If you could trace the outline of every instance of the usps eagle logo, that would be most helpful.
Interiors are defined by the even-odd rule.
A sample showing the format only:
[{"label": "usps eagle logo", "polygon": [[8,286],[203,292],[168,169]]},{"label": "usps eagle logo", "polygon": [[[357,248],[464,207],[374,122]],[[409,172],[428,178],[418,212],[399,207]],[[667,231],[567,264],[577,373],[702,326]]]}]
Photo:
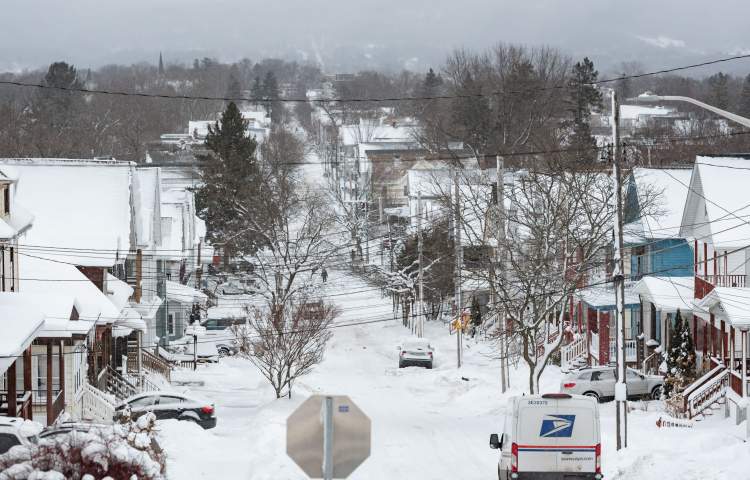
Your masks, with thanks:
[{"label": "usps eagle logo", "polygon": [[540,434],[540,437],[571,437],[575,420],[575,415],[548,415],[543,418]]}]

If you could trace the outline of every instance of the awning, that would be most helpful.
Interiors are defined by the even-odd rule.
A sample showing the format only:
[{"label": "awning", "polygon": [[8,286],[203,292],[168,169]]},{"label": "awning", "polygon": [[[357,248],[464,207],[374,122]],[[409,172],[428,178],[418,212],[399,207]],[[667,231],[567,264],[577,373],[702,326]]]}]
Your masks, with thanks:
[{"label": "awning", "polygon": [[691,312],[693,309],[694,281],[694,277],[670,277],[648,276],[642,278],[635,286],[632,290],[644,300],[654,304],[656,308],[666,312],[674,312],[679,309],[684,312]]},{"label": "awning", "polygon": [[[591,286],[578,291],[576,295],[581,301],[587,304],[591,307],[598,310],[605,310],[614,309],[616,301],[614,288],[609,286]],[[633,291],[633,285],[625,284],[625,307],[634,307],[640,305],[640,301],[638,297]]]},{"label": "awning", "polygon": [[694,302],[696,308],[712,314],[727,321],[731,326],[744,329],[750,327],[750,309],[747,308],[750,303],[750,288],[726,287],[715,287],[711,292],[702,299]]},{"label": "awning", "polygon": [[23,353],[32,343],[37,336],[43,325],[43,316],[42,312],[36,309],[12,307],[5,305],[0,305],[0,340],[0,372],[5,372]]},{"label": "awning", "polygon": [[167,299],[170,301],[175,301],[181,303],[186,303],[190,304],[195,302],[204,303],[208,300],[208,296],[202,292],[189,286],[172,281],[166,281],[167,295]]}]

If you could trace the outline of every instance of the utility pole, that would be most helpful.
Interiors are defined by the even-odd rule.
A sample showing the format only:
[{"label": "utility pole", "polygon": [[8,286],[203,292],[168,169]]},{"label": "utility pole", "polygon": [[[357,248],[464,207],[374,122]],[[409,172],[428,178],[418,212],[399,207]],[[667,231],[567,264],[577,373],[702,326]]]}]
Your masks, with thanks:
[{"label": "utility pole", "polygon": [[198,245],[197,254],[196,278],[196,289],[201,290],[202,269],[201,256],[201,249],[202,241],[199,241]]},{"label": "utility pole", "polygon": [[423,243],[422,220],[422,211],[421,190],[417,193],[418,237],[418,254],[419,270],[418,274],[419,302],[419,310],[417,320],[417,334],[418,338],[422,338],[423,334],[424,320],[423,280]]},{"label": "utility pole", "polygon": [[624,290],[623,229],[622,187],[620,165],[621,157],[619,131],[620,112],[615,90],[611,91],[612,101],[613,129],[612,133],[613,139],[612,157],[613,161],[613,174],[615,182],[615,209],[616,215],[614,227],[614,262],[613,277],[616,301],[616,343],[617,365],[617,382],[615,386],[615,393],[617,420],[616,424],[617,432],[617,450],[627,447],[627,395],[625,353]]},{"label": "utility pole", "polygon": [[[496,158],[496,194],[498,217],[498,224],[496,256],[496,263],[498,267],[495,281],[498,283],[504,282],[504,269],[505,265],[503,248],[506,240],[505,231],[504,187],[504,158],[498,155]],[[500,354],[501,382],[501,389],[502,393],[506,392],[509,383],[506,352],[507,340],[505,336],[505,313],[496,296],[495,301],[495,306],[497,313],[500,326],[500,343],[499,350]],[[499,290],[496,286],[495,291]]]},{"label": "utility pole", "polygon": [[454,223],[455,233],[454,237],[455,259],[455,273],[454,277],[455,289],[456,314],[457,348],[457,368],[460,368],[462,364],[462,315],[463,311],[462,304],[462,287],[461,283],[462,271],[462,256],[461,233],[461,227],[460,192],[458,180],[458,170],[455,166],[454,175],[454,190],[455,200]]}]

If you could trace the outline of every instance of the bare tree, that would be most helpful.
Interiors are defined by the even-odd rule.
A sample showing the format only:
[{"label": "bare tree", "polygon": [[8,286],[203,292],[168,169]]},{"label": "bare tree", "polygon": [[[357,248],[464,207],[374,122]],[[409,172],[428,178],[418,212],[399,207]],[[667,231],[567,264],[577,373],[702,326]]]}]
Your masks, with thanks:
[{"label": "bare tree", "polygon": [[323,358],[326,344],[331,337],[330,328],[331,324],[338,314],[336,307],[321,301],[310,301],[305,295],[289,302],[284,309],[264,309],[255,311],[251,320],[251,330],[234,328],[240,349],[240,354],[251,360],[273,387],[276,397],[291,396],[292,389],[296,380],[310,372]]}]

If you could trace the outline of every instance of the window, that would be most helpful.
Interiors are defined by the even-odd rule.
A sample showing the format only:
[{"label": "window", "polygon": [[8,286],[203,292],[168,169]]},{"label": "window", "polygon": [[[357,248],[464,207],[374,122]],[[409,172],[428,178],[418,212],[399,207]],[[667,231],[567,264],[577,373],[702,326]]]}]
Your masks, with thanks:
[{"label": "window", "polygon": [[5,452],[14,446],[22,444],[16,436],[16,435],[5,433],[0,433],[0,452]]},{"label": "window", "polygon": [[578,379],[583,380],[591,380],[591,378],[592,372],[585,372],[581,374],[580,374],[578,378]]},{"label": "window", "polygon": [[173,313],[168,314],[167,331],[168,335],[174,335],[176,330],[176,325],[175,318]]},{"label": "window", "polygon": [[592,372],[592,381],[614,381],[615,377],[614,374],[614,370],[604,370]]},{"label": "window", "polygon": [[149,406],[154,404],[155,400],[158,397],[154,396],[147,396],[145,397],[139,398],[132,401],[128,404],[132,407],[144,407]]},{"label": "window", "polygon": [[159,397],[159,405],[164,405],[177,404],[185,402],[185,399],[179,397],[173,396],[167,396],[163,395]]},{"label": "window", "polygon": [[10,213],[10,188],[11,187],[7,186],[3,189],[3,211],[6,215]]},{"label": "window", "polygon": [[171,217],[161,217],[160,221],[162,241],[167,238],[171,235],[172,219]]}]

